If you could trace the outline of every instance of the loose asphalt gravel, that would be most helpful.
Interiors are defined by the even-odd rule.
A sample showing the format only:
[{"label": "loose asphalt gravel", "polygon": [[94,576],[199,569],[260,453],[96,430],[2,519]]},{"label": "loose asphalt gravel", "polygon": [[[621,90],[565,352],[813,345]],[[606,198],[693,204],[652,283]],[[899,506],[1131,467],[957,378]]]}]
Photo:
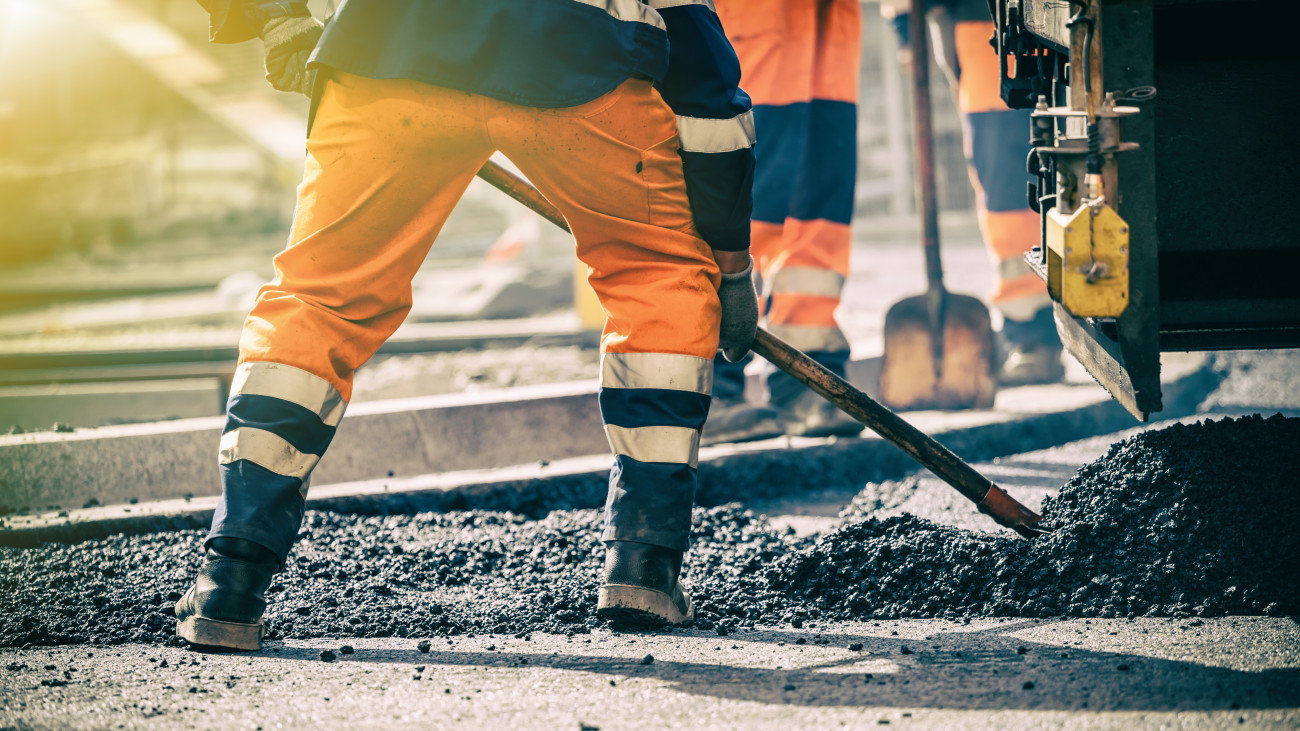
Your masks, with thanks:
[{"label": "loose asphalt gravel", "polygon": [[[1300,614],[1300,495],[1293,489],[1300,465],[1298,418],[1250,416],[1144,432],[1116,444],[1044,503],[1044,517],[1055,533],[1033,541],[942,526],[913,516],[865,517],[866,499],[850,505],[841,527],[818,538],[798,537],[735,505],[697,510],[694,543],[688,559],[688,580],[697,602],[696,628],[726,634],[736,629],[786,623],[798,629],[804,621],[937,617],[965,621],[981,617],[1194,617]],[[598,510],[555,510],[539,520],[498,512],[365,516],[310,512],[287,569],[270,589],[269,639],[430,637],[472,634],[587,633],[601,626],[593,613],[602,548],[597,540]],[[200,557],[201,531],[181,531],[0,551],[0,646],[145,643],[177,645],[171,607],[194,576]]]}]

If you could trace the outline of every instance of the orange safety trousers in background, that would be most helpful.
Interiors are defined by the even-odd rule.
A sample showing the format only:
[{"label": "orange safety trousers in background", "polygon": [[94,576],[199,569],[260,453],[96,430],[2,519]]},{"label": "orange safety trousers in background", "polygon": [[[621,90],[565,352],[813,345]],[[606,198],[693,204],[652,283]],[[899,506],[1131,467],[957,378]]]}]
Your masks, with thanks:
[{"label": "orange safety trousers in background", "polygon": [[[718,0],[716,9],[742,65],[742,86],[752,99],[757,139],[751,250],[763,281],[768,328],[777,335],[842,375],[850,346],[834,317],[849,270],[857,143],[856,118],[861,12],[858,0]],[[802,392],[792,379],[779,371],[767,379],[774,406]]]},{"label": "orange safety trousers in background", "polygon": [[[957,92],[959,109],[965,129],[964,140],[972,185],[976,189],[977,215],[985,242],[996,261],[995,289],[991,301],[1016,330],[1015,322],[1028,322],[1051,304],[1045,284],[1029,267],[1022,257],[1040,241],[1040,217],[1027,206],[1024,162],[1029,150],[1030,110],[1014,110],[1007,107],[1000,95],[1001,70],[998,57],[988,43],[995,29],[993,22],[962,20],[955,24],[955,44],[960,73]],[[1055,338],[1049,314],[1046,320],[1051,338]]]},{"label": "orange safety trousers in background", "polygon": [[263,287],[245,323],[219,459],[224,489],[210,537],[238,537],[258,543],[285,557],[298,531],[310,472],[327,447],[351,394],[353,375],[400,325],[412,306],[411,281],[451,211],[483,163],[499,149],[558,207],[569,223],[607,319],[602,338],[601,409],[615,458],[604,537],[685,549],[694,494],[699,432],[706,418],[719,328],[719,272],[710,248],[696,232],[686,194],[675,117],[648,80],[629,80],[592,102],[563,109],[534,109],[408,80],[375,80],[335,72],[324,85],[307,144],[308,154],[288,247],[275,258],[275,279]]}]

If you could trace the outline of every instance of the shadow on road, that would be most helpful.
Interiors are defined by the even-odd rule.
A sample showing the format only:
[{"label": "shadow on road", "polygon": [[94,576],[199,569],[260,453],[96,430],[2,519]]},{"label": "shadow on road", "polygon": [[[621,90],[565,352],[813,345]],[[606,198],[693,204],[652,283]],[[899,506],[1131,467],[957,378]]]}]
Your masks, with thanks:
[{"label": "shadow on road", "polygon": [[[515,668],[538,667],[608,675],[615,678],[654,678],[681,692],[723,699],[809,706],[901,707],[960,710],[1020,709],[1112,711],[1198,711],[1287,708],[1300,705],[1300,667],[1253,672],[1127,653],[1093,651],[1022,641],[1006,633],[1029,625],[1028,621],[968,632],[940,632],[925,640],[834,633],[834,649],[861,643],[862,649],[829,661],[800,663],[805,650],[824,657],[830,648],[819,648],[813,632],[766,631],[738,636],[680,635],[699,647],[699,662],[656,661],[643,666],[639,657],[539,653],[390,650],[363,650],[338,658],[339,662]],[[738,648],[740,643],[751,643],[756,667],[707,662],[707,652]],[[282,647],[276,655],[264,650],[259,655],[278,659],[315,660],[319,649]]]}]

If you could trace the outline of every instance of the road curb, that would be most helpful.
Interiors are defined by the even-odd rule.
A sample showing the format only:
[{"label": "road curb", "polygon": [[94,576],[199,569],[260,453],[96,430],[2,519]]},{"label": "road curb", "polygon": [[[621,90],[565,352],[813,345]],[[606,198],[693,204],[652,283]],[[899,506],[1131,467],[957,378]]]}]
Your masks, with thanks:
[{"label": "road curb", "polygon": [[[229,382],[238,357],[239,330],[200,330],[196,331],[48,336],[5,341],[6,349],[0,352],[0,385],[13,386],[49,383],[94,382],[150,378],[217,377]],[[563,313],[530,318],[436,322],[406,321],[378,350],[380,356],[456,351],[465,349],[529,344],[538,346],[583,345],[595,347],[599,333],[584,330],[575,314]]]},{"label": "road curb", "polygon": [[[577,382],[354,404],[340,425],[331,448],[313,473],[314,484],[329,484],[381,477],[498,467],[598,453],[608,448],[597,409],[595,382]],[[214,461],[225,417],[202,418],[79,430],[69,433],[48,432],[0,437],[0,505],[67,510],[85,507],[90,500],[105,504],[220,495],[220,486]]]},{"label": "road curb", "polygon": [[[477,509],[507,511],[536,516],[558,508],[595,508],[604,505],[609,458],[604,453],[551,460],[545,459],[498,468],[338,481],[317,480],[308,501],[308,508],[368,514],[386,514]],[[861,438],[823,440],[786,438],[745,445],[727,445],[701,450],[697,503],[702,506],[775,498],[838,487],[855,490],[865,483],[898,478],[915,471],[918,465],[885,440],[871,434]],[[1133,418],[1096,386],[1044,386],[1009,390],[1000,395],[999,411],[943,413],[919,412],[907,415],[910,421],[964,458],[974,462],[1043,448],[1132,427]],[[115,534],[207,527],[217,497],[174,499],[9,517],[0,536],[0,546],[32,546],[45,541],[75,542]],[[1190,415],[1219,382],[1204,356],[1190,356],[1166,368],[1164,419]],[[1051,411],[1043,403],[1057,404]]]}]

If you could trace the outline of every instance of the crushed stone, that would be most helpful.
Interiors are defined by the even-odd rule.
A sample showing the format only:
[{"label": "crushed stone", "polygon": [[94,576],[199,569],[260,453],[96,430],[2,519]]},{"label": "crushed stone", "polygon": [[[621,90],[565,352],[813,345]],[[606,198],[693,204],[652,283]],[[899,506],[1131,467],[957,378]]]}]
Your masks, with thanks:
[{"label": "crushed stone", "polygon": [[[735,504],[697,510],[687,577],[697,609],[696,627],[725,635],[747,627],[844,619],[1012,616],[1214,616],[1230,614],[1300,615],[1300,492],[1296,488],[1300,465],[1300,418],[1254,416],[1151,430],[1123,440],[1081,471],[1043,506],[1051,535],[1033,541],[942,526],[913,516],[869,517],[869,505],[891,490],[871,485],[837,529],[816,539],[796,536]],[[603,547],[598,542],[598,510],[555,510],[539,518],[485,511],[372,516],[309,511],[294,555],[269,590],[268,638],[435,637],[488,633],[525,640],[530,632],[583,633],[604,625],[594,612]],[[192,580],[201,559],[202,531],[186,530],[0,551],[0,646],[150,642],[178,645],[171,607]]]},{"label": "crushed stone", "polygon": [[1293,529],[1300,517],[1300,449],[1300,419],[1252,416],[1183,425],[1141,433],[1114,444],[1104,456],[1083,468],[1055,496],[1045,499],[1042,513],[1052,534],[1032,541],[947,528],[909,515],[850,523],[810,548],[783,558],[767,572],[771,585],[784,593],[809,597],[835,617],[1103,616],[1219,616],[1229,614],[1300,614],[1300,534]]}]

